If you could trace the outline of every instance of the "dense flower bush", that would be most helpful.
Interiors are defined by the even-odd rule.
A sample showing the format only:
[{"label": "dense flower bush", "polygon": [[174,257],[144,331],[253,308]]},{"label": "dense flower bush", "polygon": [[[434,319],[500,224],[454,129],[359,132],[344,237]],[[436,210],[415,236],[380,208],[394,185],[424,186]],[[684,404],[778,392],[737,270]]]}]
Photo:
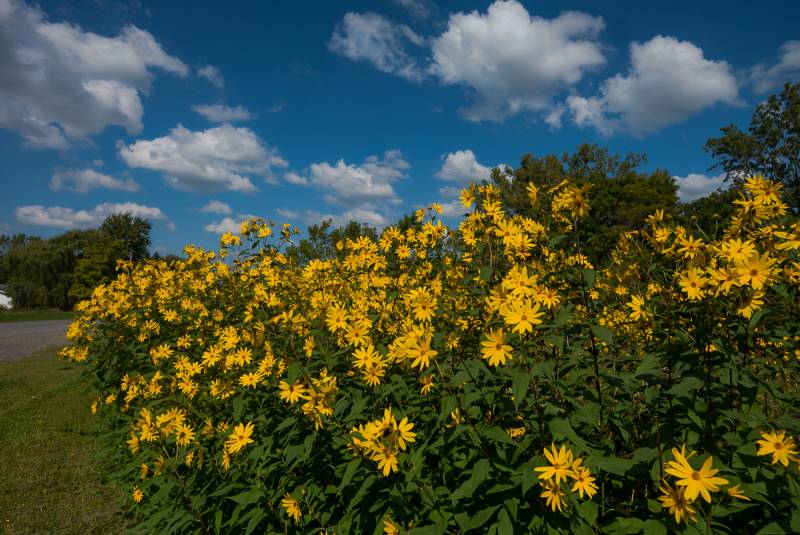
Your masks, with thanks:
[{"label": "dense flower bush", "polygon": [[566,181],[549,188],[528,185],[530,209],[525,216],[506,212],[493,185],[470,186],[460,196],[467,213],[455,231],[437,220],[437,206],[418,212],[415,226],[386,228],[377,242],[365,238],[341,241],[334,257],[296,266],[283,251],[294,232],[255,218],[242,224],[240,235],[225,234],[218,254],[188,246],[185,261],[123,265],[116,280],[95,290],[90,300],[81,303],[62,358],[82,363],[94,375],[103,394],[92,406],[120,442],[120,471],[112,476],[128,488],[142,528],[159,532],[378,533],[529,533],[800,532],[800,482],[797,457],[800,308],[798,304],[800,225],[781,200],[780,186],[755,176],[747,181],[726,236],[712,244],[654,212],[647,227],[625,233],[605,265],[593,266],[577,236],[591,193]]}]

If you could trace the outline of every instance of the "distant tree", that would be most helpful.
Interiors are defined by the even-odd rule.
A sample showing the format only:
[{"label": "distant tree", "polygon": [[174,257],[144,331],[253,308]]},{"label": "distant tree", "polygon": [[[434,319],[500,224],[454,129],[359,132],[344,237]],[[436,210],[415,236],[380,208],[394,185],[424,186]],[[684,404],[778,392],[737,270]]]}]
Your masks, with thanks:
[{"label": "distant tree", "polygon": [[352,221],[341,227],[333,228],[331,219],[327,219],[318,224],[309,226],[307,232],[308,236],[300,240],[296,245],[290,246],[287,250],[287,254],[299,263],[304,264],[313,259],[328,259],[336,257],[340,254],[335,245],[339,242],[346,239],[356,239],[364,235],[377,241],[378,233],[376,229],[365,223]]},{"label": "distant tree", "polygon": [[736,125],[731,125],[721,128],[723,136],[708,139],[704,147],[717,161],[712,168],[724,170],[727,180],[739,182],[745,177],[755,174],[761,174],[770,179],[782,182],[786,188],[791,206],[800,209],[800,83],[787,83],[780,94],[771,95],[767,101],[757,106],[746,132],[741,131]]},{"label": "distant tree", "polygon": [[541,187],[549,187],[566,178],[572,178],[578,185],[591,184],[589,217],[581,225],[581,231],[584,241],[597,259],[608,253],[621,232],[641,228],[645,223],[646,217],[659,209],[673,214],[678,207],[677,186],[668,171],[659,170],[649,173],[639,169],[647,161],[644,154],[630,153],[623,157],[610,154],[607,148],[594,145],[584,144],[579,146],[573,154],[549,155],[539,158],[527,153],[521,160],[520,167],[512,170],[496,168],[492,173],[492,180],[499,187],[504,205],[514,213],[529,214],[529,207],[526,191],[527,184],[531,182]]},{"label": "distant tree", "polygon": [[129,213],[110,214],[103,222],[100,228],[101,232],[107,234],[110,238],[119,242],[123,258],[130,260],[140,260],[148,257],[151,243],[150,233],[153,225],[147,220],[137,216],[133,216]]},{"label": "distant tree", "polygon": [[708,195],[680,205],[677,220],[686,227],[694,231],[700,231],[710,239],[719,239],[728,226],[735,207],[733,201],[739,196],[739,187],[735,186],[729,189],[716,191]]},{"label": "distant tree", "polygon": [[106,232],[96,231],[96,236],[86,246],[77,260],[73,270],[68,295],[71,303],[75,303],[90,297],[94,288],[100,284],[108,282],[115,276],[117,259],[123,259],[125,254],[129,252],[119,240],[112,239]]}]

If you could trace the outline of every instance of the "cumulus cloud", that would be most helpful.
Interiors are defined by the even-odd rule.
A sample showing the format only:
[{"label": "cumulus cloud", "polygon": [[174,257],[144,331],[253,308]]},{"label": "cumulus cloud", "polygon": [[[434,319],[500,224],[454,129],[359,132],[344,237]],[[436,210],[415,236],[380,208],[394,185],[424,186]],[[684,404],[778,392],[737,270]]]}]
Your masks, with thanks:
[{"label": "cumulus cloud", "polygon": [[226,217],[219,221],[210,223],[203,228],[208,232],[219,234],[224,234],[229,232],[234,233],[238,233],[242,222],[247,218],[235,219],[230,217]]},{"label": "cumulus cloud", "polygon": [[220,89],[224,88],[225,83],[223,75],[217,67],[210,65],[202,67],[197,70],[197,75],[208,80],[211,84]]},{"label": "cumulus cloud", "polygon": [[785,42],[780,48],[778,61],[774,65],[760,64],[756,65],[752,70],[749,77],[749,81],[757,92],[761,93],[765,93],[781,85],[786,82],[792,82],[800,80],[800,41],[794,40]]},{"label": "cumulus cloud", "polygon": [[619,74],[603,82],[598,96],[587,98],[575,95],[568,98],[567,103],[575,123],[581,126],[591,126],[606,135],[625,130],[635,135],[642,135],[682,121],[704,109],[719,103],[738,104],[738,88],[730,65],[724,61],[713,61],[705,58],[702,50],[692,43],[671,37],[658,36],[644,43],[633,42],[630,47],[630,67],[627,74]]},{"label": "cumulus cloud", "polygon": [[132,179],[118,179],[91,169],[72,169],[54,173],[50,182],[50,189],[54,191],[70,191],[76,193],[86,193],[93,189],[104,188],[133,192],[139,191],[139,184]]},{"label": "cumulus cloud", "polygon": [[224,214],[231,214],[232,212],[230,205],[221,201],[215,200],[211,200],[206,204],[198,210],[203,213]]},{"label": "cumulus cloud", "polygon": [[287,173],[284,178],[291,183],[312,185],[324,193],[325,202],[364,209],[364,205],[380,202],[399,202],[392,184],[405,177],[405,171],[411,166],[403,158],[400,150],[387,150],[382,158],[376,155],[368,156],[362,164],[347,164],[341,159],[333,165],[327,162],[312,163],[306,175],[300,175],[296,173]]},{"label": "cumulus cloud", "polygon": [[380,228],[388,225],[393,221],[373,209],[361,208],[355,208],[338,214],[324,213],[311,210],[298,211],[282,209],[277,210],[279,216],[287,220],[294,221],[300,221],[307,225],[318,224],[329,219],[334,227],[343,226],[353,221],[367,224],[371,226]]},{"label": "cumulus cloud", "polygon": [[253,118],[252,114],[245,108],[241,106],[234,107],[218,104],[212,105],[195,105],[191,109],[211,122],[224,123],[229,123],[239,121],[247,121]]},{"label": "cumulus cloud", "polygon": [[406,47],[410,44],[422,46],[424,40],[407,26],[394,24],[382,16],[374,13],[351,13],[346,14],[343,19],[336,27],[328,44],[330,50],[342,56],[355,61],[367,61],[380,71],[397,75],[412,81],[420,81],[423,77],[423,72],[413,57],[406,52]]},{"label": "cumulus cloud", "polygon": [[491,168],[484,166],[478,162],[473,151],[467,149],[450,153],[445,156],[443,164],[441,168],[434,176],[444,180],[467,184],[471,182],[479,182],[482,180],[488,180],[491,173]]},{"label": "cumulus cloud", "polygon": [[30,205],[17,207],[15,213],[17,220],[26,225],[61,228],[68,229],[98,227],[106,217],[112,214],[126,213],[146,219],[167,221],[167,225],[171,225],[166,216],[159,208],[141,205],[134,203],[128,202],[126,203],[103,203],[89,210],[76,210],[69,208],[55,206],[49,207],[38,205]]},{"label": "cumulus cloud", "polygon": [[494,2],[483,15],[477,11],[452,14],[444,33],[432,41],[433,62],[431,69],[445,84],[463,84],[475,90],[477,100],[471,107],[462,110],[466,118],[478,121],[486,120],[499,121],[510,115],[523,111],[543,111],[551,108],[553,96],[560,90],[574,86],[589,70],[603,65],[606,61],[596,36],[606,26],[602,18],[575,11],[565,12],[550,20],[530,15],[520,3],[512,0]]},{"label": "cumulus cloud", "polygon": [[701,197],[703,197],[719,189],[725,189],[729,184],[724,181],[725,175],[708,176],[703,174],[691,173],[683,177],[677,176],[673,177],[679,186],[678,195],[679,199],[683,202],[690,202]]},{"label": "cumulus cloud", "polygon": [[208,191],[229,190],[244,192],[253,192],[258,190],[251,180],[250,175],[258,175],[269,181],[273,181],[273,168],[285,168],[288,164],[274,149],[266,146],[251,130],[241,127],[234,127],[227,124],[201,131],[191,131],[179,124],[170,131],[169,135],[151,140],[140,140],[128,145],[120,144],[118,150],[121,157],[130,167],[147,169],[162,172],[168,184],[175,188],[190,191]]},{"label": "cumulus cloud", "polygon": [[18,0],[0,0],[0,127],[17,132],[29,147],[45,149],[65,149],[110,125],[122,126],[132,135],[142,131],[143,108],[139,94],[148,92],[153,76],[152,67],[184,77],[189,73],[187,66],[177,58],[169,55],[149,32],[130,25],[123,28],[116,37],[108,37],[85,31],[75,24],[47,22],[43,12]]}]

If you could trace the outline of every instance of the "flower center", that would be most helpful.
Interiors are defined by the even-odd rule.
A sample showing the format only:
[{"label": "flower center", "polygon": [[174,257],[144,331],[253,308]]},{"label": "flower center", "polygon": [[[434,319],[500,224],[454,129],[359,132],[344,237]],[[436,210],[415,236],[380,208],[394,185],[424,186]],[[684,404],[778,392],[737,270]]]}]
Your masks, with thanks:
[{"label": "flower center", "polygon": [[773,446],[775,450],[779,450],[782,449],[783,445],[782,442],[775,442],[773,445]]},{"label": "flower center", "polygon": [[691,478],[696,481],[698,481],[700,480],[700,476],[699,472],[695,471],[693,471],[691,475]]}]

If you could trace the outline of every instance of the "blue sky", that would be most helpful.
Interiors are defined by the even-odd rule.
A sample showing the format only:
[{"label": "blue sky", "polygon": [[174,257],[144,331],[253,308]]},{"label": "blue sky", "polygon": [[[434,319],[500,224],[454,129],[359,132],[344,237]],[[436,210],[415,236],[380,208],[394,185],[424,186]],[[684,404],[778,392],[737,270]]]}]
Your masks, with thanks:
[{"label": "blue sky", "polygon": [[431,0],[388,0],[381,2],[277,2],[217,4],[99,0],[28,3],[17,0],[0,0],[0,175],[5,193],[0,199],[0,233],[56,234],[67,229],[95,227],[109,212],[129,211],[153,220],[153,246],[161,252],[178,252],[186,242],[213,248],[220,232],[236,227],[244,216],[257,215],[303,227],[326,216],[340,223],[353,217],[381,227],[422,204],[442,202],[448,214],[456,214],[454,191],[500,164],[516,165],[523,154],[559,154],[585,142],[604,144],[616,153],[647,152],[649,169],[666,168],[678,179],[684,200],[714,189],[721,183],[701,145],[728,123],[746,126],[754,106],[785,82],[800,80],[800,4],[792,1],[756,4],[740,2],[435,2]]}]

